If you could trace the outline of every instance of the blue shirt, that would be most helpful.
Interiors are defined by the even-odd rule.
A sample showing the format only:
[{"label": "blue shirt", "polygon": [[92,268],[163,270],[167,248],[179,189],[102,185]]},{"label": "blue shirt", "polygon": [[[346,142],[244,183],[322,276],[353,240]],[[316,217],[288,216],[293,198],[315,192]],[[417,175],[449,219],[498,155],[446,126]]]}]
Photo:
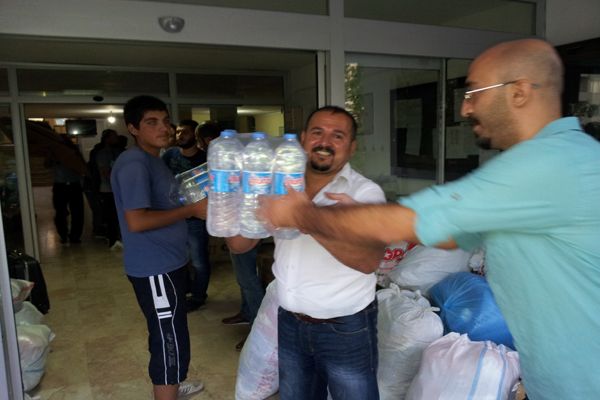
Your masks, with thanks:
[{"label": "blue shirt", "polygon": [[125,270],[128,275],[135,277],[146,277],[170,272],[179,268],[187,263],[187,226],[184,220],[160,228],[137,232],[129,231],[124,215],[124,211],[139,209],[164,210],[175,208],[175,203],[170,200],[169,194],[175,181],[171,172],[159,157],[155,157],[137,147],[133,147],[120,155],[114,164],[111,176],[111,183],[120,224],[120,228],[124,244],[124,258]]},{"label": "blue shirt", "polygon": [[431,245],[453,238],[463,249],[483,245],[486,251],[487,278],[515,341],[519,354],[525,387],[530,399],[600,399],[600,382],[598,368],[600,360],[600,143],[581,131],[577,118],[562,118],[547,125],[531,139],[520,143],[503,152],[466,177],[449,184],[431,187],[402,200],[402,204],[416,211],[416,233],[422,244]]},{"label": "blue shirt", "polygon": [[180,147],[171,147],[164,152],[161,157],[171,171],[175,175],[187,171],[206,162],[207,158],[206,152],[199,149],[193,156],[189,157],[184,156],[179,148]]}]

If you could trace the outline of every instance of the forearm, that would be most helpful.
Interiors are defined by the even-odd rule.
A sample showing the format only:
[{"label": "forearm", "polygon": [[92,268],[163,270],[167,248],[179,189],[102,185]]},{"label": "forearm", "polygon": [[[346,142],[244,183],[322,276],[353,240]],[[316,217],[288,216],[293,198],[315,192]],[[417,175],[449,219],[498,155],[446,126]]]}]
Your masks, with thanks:
[{"label": "forearm", "polygon": [[324,237],[330,240],[335,240],[349,244],[374,246],[387,244],[403,240],[418,242],[414,229],[415,214],[412,210],[397,204],[369,205],[351,205],[343,207],[318,207],[311,204],[304,207],[301,212],[295,213],[295,225],[300,228],[303,232]]},{"label": "forearm", "polygon": [[321,235],[313,234],[312,236],[331,254],[339,261],[346,266],[366,274],[374,272],[378,267],[384,255],[385,246],[371,242],[360,244],[350,243],[342,241],[328,239]]},{"label": "forearm", "polygon": [[143,209],[129,210],[125,211],[125,217],[129,231],[134,232],[140,232],[159,228],[167,226],[190,217],[194,216],[194,204],[168,210],[159,210]]}]

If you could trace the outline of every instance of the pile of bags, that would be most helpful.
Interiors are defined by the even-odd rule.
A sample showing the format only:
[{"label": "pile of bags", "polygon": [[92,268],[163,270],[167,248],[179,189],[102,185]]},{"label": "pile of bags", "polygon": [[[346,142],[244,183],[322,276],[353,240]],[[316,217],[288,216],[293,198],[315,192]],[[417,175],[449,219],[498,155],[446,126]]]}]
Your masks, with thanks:
[{"label": "pile of bags", "polygon": [[[378,306],[378,346],[379,354],[378,383],[381,400],[402,399],[418,400],[441,399],[507,399],[514,395],[520,374],[518,353],[513,350],[512,338],[484,277],[473,272],[484,273],[484,255],[481,250],[471,253],[460,250],[443,250],[402,242],[388,247],[376,275],[378,285],[383,288],[377,292]],[[278,305],[275,280],[269,286],[249,336],[241,353],[236,384],[236,400],[265,399],[278,391],[277,313]]]},{"label": "pile of bags", "polygon": [[[431,304],[427,310],[439,318],[439,326],[425,326],[416,335],[423,341],[420,346],[415,346],[399,332],[393,334],[396,348],[411,347],[418,353],[419,363],[380,363],[378,375],[378,381],[381,399],[399,399],[422,400],[437,398],[450,399],[508,399],[519,380],[520,370],[518,354],[514,349],[512,337],[484,276],[484,255],[482,249],[471,253],[460,250],[443,250],[418,245],[410,248],[392,269],[385,265],[386,279],[390,288],[379,291],[379,340],[380,360],[388,359],[392,350],[386,344],[386,335],[382,328],[394,319],[402,319],[402,314],[399,310],[385,309],[390,307],[380,299],[381,293],[390,290],[398,292],[397,296],[407,296],[407,290],[414,291],[413,297],[422,295],[420,302],[423,306]],[[391,246],[390,252],[406,248],[407,244],[403,242]]]},{"label": "pile of bags", "polygon": [[30,391],[38,385],[45,371],[45,366],[50,348],[49,344],[54,339],[54,335],[48,326],[43,323],[44,316],[32,303],[26,300],[29,296],[34,284],[28,281],[16,279],[11,279],[11,288],[13,304],[13,308],[15,312],[15,320],[17,327],[17,336],[19,351],[23,385],[25,391]]}]

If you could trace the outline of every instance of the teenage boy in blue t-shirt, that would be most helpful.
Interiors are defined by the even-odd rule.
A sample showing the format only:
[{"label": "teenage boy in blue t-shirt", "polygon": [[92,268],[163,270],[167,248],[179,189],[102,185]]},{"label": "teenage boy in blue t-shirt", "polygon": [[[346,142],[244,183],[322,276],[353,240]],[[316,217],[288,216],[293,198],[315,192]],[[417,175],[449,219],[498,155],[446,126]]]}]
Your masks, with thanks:
[{"label": "teenage boy in blue t-shirt", "polygon": [[149,373],[152,380],[155,400],[174,400],[201,391],[204,385],[200,382],[182,382],[186,379],[190,358],[190,344],[185,305],[187,251],[186,247],[187,231],[185,219],[192,217],[206,219],[206,201],[180,207],[174,204],[169,198],[170,189],[174,183],[174,176],[159,157],[160,149],[168,145],[170,124],[169,114],[164,102],[151,96],[138,96],[129,100],[124,108],[124,119],[129,131],[136,141],[136,145],[121,154],[115,163],[111,175],[111,180],[124,246],[124,259],[125,271],[134,289],[137,300],[146,318],[149,332],[149,348],[150,354]]}]

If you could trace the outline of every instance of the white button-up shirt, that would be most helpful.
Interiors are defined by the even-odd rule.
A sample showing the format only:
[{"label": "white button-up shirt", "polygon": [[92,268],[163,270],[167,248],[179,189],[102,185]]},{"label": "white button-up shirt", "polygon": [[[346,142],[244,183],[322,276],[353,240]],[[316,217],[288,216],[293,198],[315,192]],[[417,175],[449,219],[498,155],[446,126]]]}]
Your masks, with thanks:
[{"label": "white button-up shirt", "polygon": [[[281,306],[288,311],[306,314],[315,318],[325,319],[354,314],[369,305],[375,298],[376,277],[374,273],[366,274],[344,265],[336,259],[310,235],[301,234],[297,239],[289,240],[275,239],[275,246],[273,271],[278,281],[278,295]],[[331,182],[327,185],[314,197],[313,202],[318,205],[332,205],[336,202],[325,197],[325,192],[346,194],[359,203],[385,203],[385,197],[381,188],[375,183],[356,172],[347,163]]]}]

